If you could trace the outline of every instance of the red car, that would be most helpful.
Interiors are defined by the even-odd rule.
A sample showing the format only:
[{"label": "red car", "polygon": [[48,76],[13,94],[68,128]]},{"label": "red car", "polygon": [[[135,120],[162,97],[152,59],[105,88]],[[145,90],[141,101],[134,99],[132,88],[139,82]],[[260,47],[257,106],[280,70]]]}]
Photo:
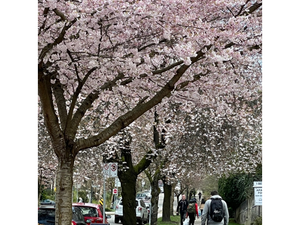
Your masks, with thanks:
[{"label": "red car", "polygon": [[[91,223],[103,223],[103,209],[102,205],[90,203],[72,203],[73,207],[79,208],[81,211],[87,224],[88,225]],[[106,217],[105,223],[108,224],[109,224]],[[90,219],[90,222],[89,221]]]}]

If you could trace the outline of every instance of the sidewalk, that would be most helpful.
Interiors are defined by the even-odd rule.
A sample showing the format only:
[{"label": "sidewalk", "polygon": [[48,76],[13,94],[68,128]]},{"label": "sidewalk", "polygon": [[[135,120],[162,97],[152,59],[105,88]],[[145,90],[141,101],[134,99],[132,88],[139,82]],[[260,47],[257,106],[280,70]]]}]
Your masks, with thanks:
[{"label": "sidewalk", "polygon": [[200,216],[198,220],[197,218],[194,223],[194,225],[201,225],[201,219]]},{"label": "sidewalk", "polygon": [[[194,225],[201,225],[201,220],[200,216],[198,220],[197,217],[195,221],[194,220]],[[180,225],[180,221],[179,224]]]}]

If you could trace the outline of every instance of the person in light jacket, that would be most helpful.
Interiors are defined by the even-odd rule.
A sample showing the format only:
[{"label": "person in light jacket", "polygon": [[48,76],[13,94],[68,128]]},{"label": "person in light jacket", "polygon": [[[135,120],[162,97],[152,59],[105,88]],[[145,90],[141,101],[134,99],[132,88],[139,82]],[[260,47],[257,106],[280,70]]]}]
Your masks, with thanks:
[{"label": "person in light jacket", "polygon": [[205,202],[205,204],[202,215],[201,216],[201,225],[205,225],[207,220],[207,225],[228,225],[229,221],[229,214],[227,204],[223,199],[222,201],[223,209],[225,211],[225,215],[222,221],[221,222],[217,222],[213,221],[209,214],[210,209],[211,199],[216,198],[220,198],[222,199],[221,196],[219,196],[217,191],[212,191],[211,194],[211,198]]}]

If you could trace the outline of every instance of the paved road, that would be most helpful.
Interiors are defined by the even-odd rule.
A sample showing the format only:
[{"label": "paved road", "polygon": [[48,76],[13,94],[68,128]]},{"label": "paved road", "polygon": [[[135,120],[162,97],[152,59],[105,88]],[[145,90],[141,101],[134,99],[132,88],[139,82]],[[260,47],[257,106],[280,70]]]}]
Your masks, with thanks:
[{"label": "paved road", "polygon": [[[162,217],[162,211],[163,201],[164,195],[165,194],[161,193],[159,195],[158,208],[159,206],[158,214],[158,218]],[[112,225],[116,225],[116,223],[114,223],[114,214],[113,216],[112,214],[110,219],[108,219],[108,222]],[[174,198],[174,211],[176,210],[177,204],[177,200],[178,199]],[[121,222],[118,223],[121,224]]]},{"label": "paved road", "polygon": [[[110,219],[108,219],[108,221],[110,224],[111,225],[117,225],[117,223],[114,223],[114,220],[115,216],[113,215],[112,214]],[[120,224],[118,225],[122,224],[120,220],[118,224]]]}]

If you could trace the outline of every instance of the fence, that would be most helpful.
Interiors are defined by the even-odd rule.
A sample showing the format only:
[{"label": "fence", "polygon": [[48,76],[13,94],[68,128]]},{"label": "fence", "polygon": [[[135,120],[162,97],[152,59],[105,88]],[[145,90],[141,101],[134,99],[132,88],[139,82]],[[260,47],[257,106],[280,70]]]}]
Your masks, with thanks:
[{"label": "fence", "polygon": [[242,203],[238,209],[236,210],[235,219],[238,222],[236,223],[247,225],[253,225],[257,217],[262,217],[262,206],[255,206],[254,203],[254,198],[252,195],[252,197]]}]

